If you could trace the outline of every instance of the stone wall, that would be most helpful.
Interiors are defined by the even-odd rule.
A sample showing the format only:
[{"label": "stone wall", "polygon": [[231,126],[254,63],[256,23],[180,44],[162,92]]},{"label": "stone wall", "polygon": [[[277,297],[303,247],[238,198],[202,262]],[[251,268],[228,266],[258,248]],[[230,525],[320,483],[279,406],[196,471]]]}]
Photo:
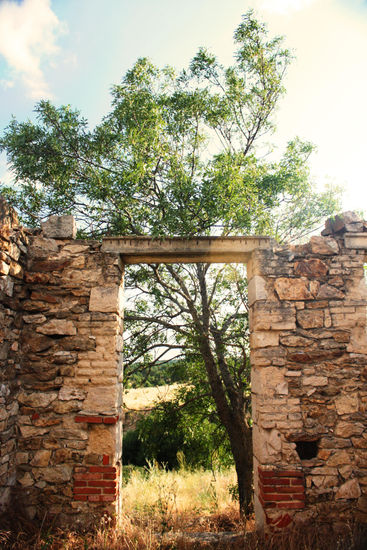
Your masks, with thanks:
[{"label": "stone wall", "polygon": [[363,268],[367,246],[367,226],[351,213],[328,224],[323,237],[312,237],[307,245],[278,247],[272,250],[255,252],[249,266],[249,298],[251,309],[251,349],[253,408],[253,435],[255,466],[255,505],[258,524],[284,528],[293,521],[313,519],[335,522],[356,519],[367,523],[367,392],[366,285]]},{"label": "stone wall", "polygon": [[[71,216],[53,217],[37,231],[26,231],[19,227],[15,214],[0,200],[0,377],[0,436],[1,440],[0,485],[0,506],[15,509],[37,520],[56,516],[56,523],[88,524],[104,512],[118,513],[121,457],[122,325],[123,267],[119,252],[106,252],[101,242],[75,240],[75,222]],[[293,522],[316,518],[334,522],[356,519],[367,522],[367,390],[366,287],[363,268],[367,249],[367,225],[351,214],[328,223],[324,236],[311,238],[307,245],[274,247],[271,241],[261,240],[263,248],[253,251],[248,266],[251,343],[256,518],[259,525],[282,528]]]},{"label": "stone wall", "polygon": [[[75,222],[71,216],[52,218],[42,226],[42,231],[28,236],[27,261],[24,267],[24,283],[18,293],[14,307],[22,314],[17,320],[13,350],[21,350],[21,359],[15,378],[13,352],[8,355],[10,368],[4,375],[9,386],[16,382],[19,393],[8,392],[8,414],[17,415],[16,462],[16,483],[13,493],[16,509],[25,511],[29,518],[43,519],[45,512],[50,516],[57,515],[59,523],[93,522],[94,513],[115,512],[119,502],[117,491],[121,451],[121,420],[122,280],[123,270],[118,258],[100,251],[101,243],[75,240]],[[14,430],[9,434],[11,449],[15,446]],[[22,235],[22,231],[13,229],[15,235]],[[6,311],[12,320],[15,313]],[[11,402],[12,393],[17,399]]]},{"label": "stone wall", "polygon": [[17,378],[20,372],[20,358],[19,337],[21,326],[21,309],[19,304],[24,292],[22,283],[27,241],[27,235],[18,225],[17,217],[4,201],[0,199],[0,445],[0,513],[8,508],[11,498],[11,492],[16,482],[16,423],[18,415],[18,399],[19,387]]}]

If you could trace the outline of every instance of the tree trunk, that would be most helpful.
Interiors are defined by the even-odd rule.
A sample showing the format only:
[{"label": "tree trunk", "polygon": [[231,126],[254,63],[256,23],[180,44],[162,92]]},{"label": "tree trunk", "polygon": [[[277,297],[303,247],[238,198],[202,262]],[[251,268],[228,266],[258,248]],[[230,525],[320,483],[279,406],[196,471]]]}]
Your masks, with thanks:
[{"label": "tree trunk", "polygon": [[253,465],[252,442],[252,435],[250,427],[246,425],[244,418],[241,423],[245,426],[245,430],[241,430],[241,426],[234,422],[231,430],[227,429],[234,459],[237,476],[240,513],[243,516],[247,516],[252,510],[253,488]]},{"label": "tree trunk", "polygon": [[215,402],[219,418],[225,427],[228,434],[236,469],[238,484],[240,515],[244,516],[248,515],[252,509],[252,499],[253,493],[252,489],[253,471],[252,437],[251,430],[247,423],[242,405],[244,399],[238,399],[238,407],[235,411],[231,408],[217,370],[214,358],[211,352],[208,342],[202,337],[201,346],[201,351],[204,361],[213,398]]}]

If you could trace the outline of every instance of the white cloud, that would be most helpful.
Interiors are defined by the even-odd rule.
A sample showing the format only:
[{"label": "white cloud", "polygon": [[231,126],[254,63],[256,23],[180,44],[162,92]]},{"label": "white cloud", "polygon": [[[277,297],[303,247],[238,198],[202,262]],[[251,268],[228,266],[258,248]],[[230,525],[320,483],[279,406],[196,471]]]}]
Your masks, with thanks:
[{"label": "white cloud", "polygon": [[56,44],[56,38],[63,30],[63,26],[52,10],[50,4],[50,0],[23,0],[20,4],[6,0],[0,3],[0,53],[6,61],[12,72],[22,80],[27,89],[28,95],[34,99],[47,98],[52,96],[41,66],[43,61],[49,61],[59,50]]},{"label": "white cloud", "polygon": [[1,79],[0,82],[1,87],[6,90],[14,87],[15,82],[12,80]]},{"label": "white cloud", "polygon": [[312,4],[315,0],[261,0],[259,8],[267,12],[284,15],[301,10],[307,7]]}]

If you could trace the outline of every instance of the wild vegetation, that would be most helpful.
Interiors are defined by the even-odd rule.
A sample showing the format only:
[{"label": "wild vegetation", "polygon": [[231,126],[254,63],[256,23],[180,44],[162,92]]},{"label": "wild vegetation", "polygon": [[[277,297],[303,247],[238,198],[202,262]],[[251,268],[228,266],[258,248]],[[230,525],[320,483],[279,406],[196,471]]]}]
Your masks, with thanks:
[{"label": "wild vegetation", "polygon": [[233,496],[236,475],[233,467],[222,472],[197,470],[193,473],[182,464],[178,471],[168,471],[152,463],[147,469],[131,468],[125,471],[126,478],[122,494],[125,511],[116,525],[115,519],[105,515],[94,528],[85,533],[68,530],[56,529],[51,525],[36,526],[22,518],[18,524],[16,515],[9,519],[9,527],[0,531],[0,547],[4,550],[182,550],[205,548],[241,550],[327,550],[331,547],[341,550],[365,550],[367,532],[360,526],[348,526],[341,530],[333,532],[324,526],[300,526],[287,533],[275,533],[264,536],[255,532],[253,518],[243,523]]}]

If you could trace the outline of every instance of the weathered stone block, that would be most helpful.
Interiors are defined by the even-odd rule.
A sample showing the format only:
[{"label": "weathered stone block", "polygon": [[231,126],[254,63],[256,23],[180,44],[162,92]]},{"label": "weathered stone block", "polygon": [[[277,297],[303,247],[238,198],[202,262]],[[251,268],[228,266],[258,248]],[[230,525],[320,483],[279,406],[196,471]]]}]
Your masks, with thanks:
[{"label": "weathered stone block", "polygon": [[42,259],[46,258],[51,255],[54,255],[58,253],[59,248],[56,242],[52,239],[46,238],[39,236],[35,236],[30,239],[30,245],[28,248],[28,258],[32,258]]},{"label": "weathered stone block", "polygon": [[45,222],[41,223],[43,235],[48,238],[65,239],[75,239],[77,230],[75,221],[72,215],[66,215],[64,216],[52,216]]},{"label": "weathered stone block", "polygon": [[67,482],[71,479],[72,471],[72,467],[68,465],[55,465],[55,466],[44,468],[39,470],[39,478],[44,480],[50,483],[58,484]]},{"label": "weathered stone block", "polygon": [[252,369],[251,378],[251,389],[253,393],[258,394],[264,393],[268,396],[275,395],[288,395],[288,385],[285,379],[284,369],[273,367],[267,367],[265,368]]},{"label": "weathered stone block", "polygon": [[112,312],[121,313],[123,308],[123,288],[117,285],[112,287],[96,287],[92,288],[90,296],[89,307],[89,311],[98,312]]},{"label": "weathered stone block", "polygon": [[322,235],[330,235],[336,233],[340,233],[344,232],[348,230],[348,226],[352,226],[353,229],[354,224],[361,225],[361,223],[363,227],[363,221],[355,212],[351,211],[347,211],[326,220],[325,225],[325,229],[322,231]]},{"label": "weathered stone block", "polygon": [[14,283],[10,277],[6,276],[2,276],[1,278],[0,276],[0,290],[4,292],[7,296],[12,297],[14,288]]},{"label": "weathered stone block", "polygon": [[35,454],[33,458],[30,463],[31,466],[42,467],[44,467],[48,466],[51,456],[51,451],[49,450],[40,450],[35,453]]},{"label": "weathered stone block", "polygon": [[78,388],[63,386],[65,387],[61,388],[58,394],[58,399],[61,401],[82,400],[85,399],[86,395],[86,391]]},{"label": "weathered stone block", "polygon": [[87,448],[89,453],[105,454],[112,455],[115,453],[116,443],[116,429],[114,426],[110,426],[103,424],[101,425],[93,425],[89,431],[88,448]]},{"label": "weathered stone block", "polygon": [[295,262],[294,272],[296,276],[312,278],[316,278],[323,277],[328,273],[328,267],[326,263],[319,259],[312,258],[308,260],[307,259]]},{"label": "weathered stone block", "polygon": [[65,319],[52,319],[46,323],[41,325],[36,328],[36,332],[46,335],[69,335],[71,336],[76,334],[76,329],[74,324],[72,321]]},{"label": "weathered stone block", "polygon": [[358,233],[354,234],[345,234],[344,239],[345,247],[349,249],[352,249],[367,250],[367,233]]},{"label": "weathered stone block", "polygon": [[57,397],[57,393],[53,392],[37,392],[28,394],[21,392],[18,397],[19,402],[24,405],[35,408],[42,407],[40,408],[48,407]]},{"label": "weathered stone block", "polygon": [[317,387],[324,386],[328,385],[328,378],[325,376],[305,376],[303,379],[303,384],[306,385],[311,385]]},{"label": "weathered stone block", "polygon": [[360,487],[357,479],[353,479],[346,482],[336,491],[335,498],[336,500],[345,499],[356,499],[360,497],[361,493]]},{"label": "weathered stone block", "polygon": [[314,298],[319,286],[318,282],[311,282],[306,279],[300,278],[288,278],[280,277],[275,282],[275,289],[278,295],[280,300],[309,300]]},{"label": "weathered stone block", "polygon": [[297,312],[297,322],[303,329],[316,328],[320,328],[324,326],[324,312],[321,310],[301,310]]},{"label": "weathered stone block", "polygon": [[325,284],[321,285],[321,286],[317,295],[317,299],[319,300],[328,299],[340,299],[344,298],[344,293],[340,290],[332,286]]},{"label": "weathered stone block", "polygon": [[283,304],[255,302],[250,311],[250,330],[255,331],[284,330],[293,330],[296,328],[295,317],[296,311],[294,305]]},{"label": "weathered stone block", "polygon": [[338,415],[350,414],[358,411],[359,407],[359,402],[358,395],[353,393],[354,394],[343,394],[339,396],[335,400],[335,404]]},{"label": "weathered stone block", "polygon": [[87,397],[83,405],[83,409],[86,413],[90,413],[111,412],[115,411],[117,406],[117,387],[105,386],[94,386],[88,388],[88,392]]},{"label": "weathered stone block", "polygon": [[326,255],[324,256],[334,255],[338,254],[339,250],[338,244],[336,240],[330,237],[326,237],[312,236],[310,242],[311,250],[313,254]]},{"label": "weathered stone block", "polygon": [[269,347],[278,346],[279,342],[279,332],[273,331],[259,331],[253,332],[250,336],[250,345],[251,349],[255,349],[265,347]]},{"label": "weathered stone block", "polygon": [[268,293],[266,289],[266,283],[263,277],[261,277],[258,275],[254,275],[251,279],[248,285],[248,301],[250,307],[255,301],[262,300],[266,300],[268,296]]}]

